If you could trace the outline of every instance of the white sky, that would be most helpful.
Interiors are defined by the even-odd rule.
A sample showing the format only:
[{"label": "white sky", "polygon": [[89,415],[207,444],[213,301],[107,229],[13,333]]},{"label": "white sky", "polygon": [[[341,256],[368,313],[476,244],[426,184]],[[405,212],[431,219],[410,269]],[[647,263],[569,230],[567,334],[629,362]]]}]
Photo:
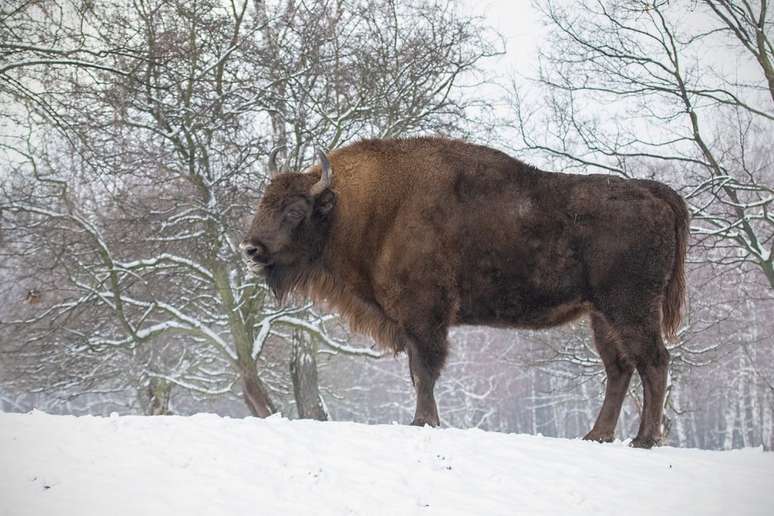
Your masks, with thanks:
[{"label": "white sky", "polygon": [[543,33],[542,24],[536,11],[529,0],[462,0],[463,8],[471,14],[484,16],[489,24],[504,37],[506,45],[506,54],[498,58],[492,59],[485,63],[486,67],[496,73],[509,76],[516,75],[531,76],[536,64],[537,49]]},{"label": "white sky", "polygon": [[[531,0],[460,0],[463,9],[468,13],[485,17],[488,24],[502,35],[506,44],[506,54],[483,63],[483,67],[495,74],[506,78],[515,77],[534,77],[537,64],[537,50],[542,43],[547,31],[542,16],[532,5]],[[743,59],[739,59],[738,44],[732,39],[728,41],[714,39],[706,46],[698,46],[696,55],[683,55],[684,66],[695,58],[705,66],[710,65],[717,72],[729,77],[736,75],[739,80],[761,81],[762,75],[759,65],[749,56],[745,54]],[[703,10],[691,8],[688,3],[681,15],[671,11],[673,16],[682,16],[677,26],[689,33],[698,27],[705,29],[716,26],[718,22]]]}]

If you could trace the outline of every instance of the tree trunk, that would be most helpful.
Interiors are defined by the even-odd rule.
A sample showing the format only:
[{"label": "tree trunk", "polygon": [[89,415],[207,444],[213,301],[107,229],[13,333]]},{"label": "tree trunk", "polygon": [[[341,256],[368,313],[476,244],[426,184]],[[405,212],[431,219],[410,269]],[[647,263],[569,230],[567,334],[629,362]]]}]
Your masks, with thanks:
[{"label": "tree trunk", "polygon": [[774,451],[774,425],[774,410],[772,410],[772,406],[764,402],[765,403],[761,403],[762,414],[761,419],[762,426],[761,427],[761,439],[764,451]]},{"label": "tree trunk", "polygon": [[[285,102],[277,102],[276,109],[268,111],[272,126],[272,133],[274,141],[274,146],[281,148],[280,156],[285,162],[288,157],[288,151],[287,128],[285,122]],[[259,18],[264,25],[262,32],[264,40],[265,48],[272,61],[279,61],[278,52],[275,33],[271,26],[265,2],[261,0],[255,0],[254,4]],[[284,99],[286,95],[285,82],[272,72],[272,78],[274,94],[276,99]]]},{"label": "tree trunk", "polygon": [[172,414],[169,407],[172,383],[160,378],[150,378],[147,390],[148,392],[149,402],[147,411],[148,415],[168,415]]},{"label": "tree trunk", "polygon": [[678,387],[681,382],[676,382],[671,385],[670,393],[671,395],[671,403],[674,413],[674,422],[673,426],[678,447],[688,447],[688,442],[686,434],[686,427],[684,419],[686,415],[682,408],[681,398],[682,394],[682,389]]},{"label": "tree trunk", "polygon": [[237,362],[236,366],[239,373],[242,386],[242,393],[244,401],[253,416],[264,418],[269,416],[276,411],[265,386],[258,376],[256,364],[256,358],[253,354],[253,339],[242,317],[238,316],[235,301],[228,278],[228,272],[221,266],[213,267],[215,281],[221,298],[229,316],[231,334],[234,340],[234,345],[237,357]]},{"label": "tree trunk", "polygon": [[722,449],[727,450],[732,449],[734,445],[734,436],[737,420],[737,407],[733,399],[727,395],[725,400],[726,404],[725,410],[723,416],[725,426],[723,434]]},{"label": "tree trunk", "polygon": [[290,364],[290,370],[293,386],[295,400],[299,418],[308,419],[314,419],[322,421],[327,420],[328,416],[325,405],[320,395],[317,370],[316,355],[316,347],[312,338],[305,332],[294,329],[293,334]]},{"label": "tree trunk", "polygon": [[138,387],[136,393],[138,406],[142,413],[149,416],[162,415],[171,415],[173,412],[169,409],[171,395],[172,383],[162,378],[152,377],[147,377]]},{"label": "tree trunk", "polygon": [[672,403],[673,389],[674,385],[672,382],[672,374],[667,370],[667,380],[666,393],[662,409],[662,419],[661,423],[662,431],[662,442],[667,443],[669,439],[672,430],[673,420],[671,416],[670,418],[668,407]]},{"label": "tree trunk", "polygon": [[268,394],[265,386],[258,376],[254,360],[249,360],[240,360],[239,368],[241,377],[243,398],[249,410],[253,416],[264,418],[273,414],[276,410]]}]

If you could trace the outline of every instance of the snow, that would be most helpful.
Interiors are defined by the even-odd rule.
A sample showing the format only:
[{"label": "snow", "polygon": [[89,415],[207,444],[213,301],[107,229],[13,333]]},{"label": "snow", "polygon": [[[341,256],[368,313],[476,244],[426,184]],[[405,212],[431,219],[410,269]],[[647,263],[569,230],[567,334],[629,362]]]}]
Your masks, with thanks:
[{"label": "snow", "polygon": [[323,515],[366,514],[506,515],[525,514],[697,514],[770,515],[774,504],[774,454],[752,449],[723,452],[669,448],[649,450],[631,449],[623,443],[604,445],[580,441],[469,430],[419,428],[397,425],[372,426],[341,422],[292,421],[278,417],[266,419],[229,419],[211,415],[152,417],[93,417],[55,416],[33,411],[29,414],[0,414],[0,514],[4,516],[29,515],[170,515],[312,514]]}]

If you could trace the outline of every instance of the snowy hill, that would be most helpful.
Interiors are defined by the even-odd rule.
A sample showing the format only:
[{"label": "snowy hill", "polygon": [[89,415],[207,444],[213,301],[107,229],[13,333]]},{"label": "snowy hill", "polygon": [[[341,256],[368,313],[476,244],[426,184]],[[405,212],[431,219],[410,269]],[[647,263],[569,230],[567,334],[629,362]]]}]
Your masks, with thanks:
[{"label": "snowy hill", "polygon": [[650,450],[631,449],[621,443],[602,445],[580,441],[466,430],[291,421],[279,418],[235,420],[209,415],[186,417],[87,417],[55,416],[34,412],[30,414],[0,414],[0,515],[133,515],[364,514],[509,515],[520,514],[678,514],[771,515],[774,507],[774,454],[754,449],[726,452],[665,448]]}]

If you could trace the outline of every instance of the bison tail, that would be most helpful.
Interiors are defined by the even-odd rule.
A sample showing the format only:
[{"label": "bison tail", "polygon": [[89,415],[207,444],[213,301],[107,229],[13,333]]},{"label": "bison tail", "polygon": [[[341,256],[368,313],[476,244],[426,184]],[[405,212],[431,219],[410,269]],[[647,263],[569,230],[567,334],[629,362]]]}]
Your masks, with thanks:
[{"label": "bison tail", "polygon": [[689,233],[690,214],[684,200],[675,192],[670,189],[664,200],[669,204],[675,215],[676,248],[672,273],[667,285],[665,294],[662,303],[662,329],[667,340],[673,342],[677,340],[677,331],[680,326],[685,298],[685,263]]}]

